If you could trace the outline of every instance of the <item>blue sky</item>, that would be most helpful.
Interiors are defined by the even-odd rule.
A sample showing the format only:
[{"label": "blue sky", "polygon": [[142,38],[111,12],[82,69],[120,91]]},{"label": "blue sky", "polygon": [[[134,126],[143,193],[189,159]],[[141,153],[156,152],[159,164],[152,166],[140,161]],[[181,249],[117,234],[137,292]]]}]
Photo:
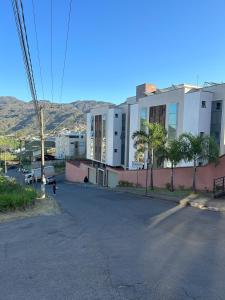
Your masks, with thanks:
[{"label": "blue sky", "polygon": [[[169,0],[159,0],[155,1],[147,0],[73,0],[67,61],[62,102],[68,102],[80,99],[88,99],[105,100],[119,103],[127,97],[135,94],[135,86],[145,82],[156,84],[160,88],[184,82],[196,84],[198,75],[200,84],[206,81],[220,82],[225,80],[225,0]],[[0,5],[0,35],[1,39],[0,54],[0,95],[10,95],[25,100],[30,100],[30,95],[26,79],[17,35],[10,0],[1,0]],[[54,101],[59,103],[59,99],[66,35],[66,22],[68,15],[69,0],[53,0],[53,60],[54,82]],[[44,85],[45,99],[51,99],[50,58],[50,0],[34,0],[36,9],[37,26]],[[31,0],[23,0],[37,88],[38,96],[42,97],[35,39]]]}]

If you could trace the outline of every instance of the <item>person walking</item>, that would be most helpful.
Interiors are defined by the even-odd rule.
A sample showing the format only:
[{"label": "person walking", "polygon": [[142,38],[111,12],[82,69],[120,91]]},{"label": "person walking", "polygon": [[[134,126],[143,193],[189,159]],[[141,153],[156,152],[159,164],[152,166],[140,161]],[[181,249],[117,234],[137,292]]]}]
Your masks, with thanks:
[{"label": "person walking", "polygon": [[54,180],[53,183],[52,187],[53,189],[53,193],[55,196],[56,192],[56,180]]}]

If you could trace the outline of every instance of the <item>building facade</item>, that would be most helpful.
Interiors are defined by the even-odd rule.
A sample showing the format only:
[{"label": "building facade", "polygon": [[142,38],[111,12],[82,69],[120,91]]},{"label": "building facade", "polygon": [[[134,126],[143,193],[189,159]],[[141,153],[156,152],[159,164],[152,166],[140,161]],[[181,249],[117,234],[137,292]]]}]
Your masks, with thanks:
[{"label": "building facade", "polygon": [[136,87],[136,95],[127,99],[123,104],[115,106],[106,106],[94,109],[89,112],[87,116],[87,158],[100,165],[104,170],[104,166],[119,167],[131,170],[135,168],[136,152],[132,136],[135,131],[142,129],[145,121],[159,123],[167,130],[169,139],[173,139],[185,132],[191,133],[195,135],[200,134],[207,134],[213,136],[217,141],[220,151],[220,155],[225,154],[225,119],[224,114],[225,92],[225,84],[211,84],[201,87],[185,84],[176,85],[163,89],[158,89],[152,84],[143,84]]},{"label": "building facade", "polygon": [[69,132],[67,133],[62,133],[58,135],[55,139],[56,155],[55,154],[56,159],[78,159],[85,158],[86,154],[86,135],[83,133],[79,133]]}]

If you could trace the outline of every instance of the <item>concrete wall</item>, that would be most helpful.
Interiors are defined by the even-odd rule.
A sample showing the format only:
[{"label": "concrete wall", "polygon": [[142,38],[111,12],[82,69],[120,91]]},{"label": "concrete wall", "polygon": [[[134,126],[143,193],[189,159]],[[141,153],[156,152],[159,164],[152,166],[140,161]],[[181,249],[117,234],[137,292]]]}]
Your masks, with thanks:
[{"label": "concrete wall", "polygon": [[186,132],[189,133],[196,135],[198,134],[199,119],[200,99],[200,92],[196,92],[194,93],[190,93],[185,95],[184,102],[184,111],[183,126],[182,133]]},{"label": "concrete wall", "polygon": [[66,180],[67,180],[71,182],[83,182],[85,176],[88,176],[88,169],[86,165],[82,163],[79,163],[75,164],[71,162],[66,162],[66,167],[65,174]]},{"label": "concrete wall", "polygon": [[[211,111],[213,94],[210,92],[201,92],[200,95],[199,112],[199,116],[198,133],[203,132],[206,134],[210,135],[211,116]],[[204,108],[202,108],[202,101],[205,101],[206,103],[206,107]]]},{"label": "concrete wall", "polygon": [[91,135],[91,114],[89,113],[87,113],[87,121],[86,125],[87,123],[86,138],[86,156],[89,160],[90,159],[92,158],[90,153],[90,149]]},{"label": "concrete wall", "polygon": [[[148,111],[147,120],[149,120],[149,108],[153,106],[164,105],[166,104],[167,106],[171,103],[179,103],[178,107],[177,126],[177,131],[178,135],[183,132],[182,131],[183,121],[184,101],[185,89],[183,86],[182,88],[174,89],[167,92],[157,94],[153,94],[149,96],[139,99],[139,103],[140,109],[140,111],[142,107],[147,107]],[[166,115],[166,130],[168,127],[168,119]],[[167,110],[168,112],[168,107]]]},{"label": "concrete wall", "polygon": [[[213,191],[213,182],[214,178],[225,176],[225,155],[220,158],[220,162],[216,167],[214,164],[210,164],[197,168],[197,178],[196,185],[198,190],[203,190],[207,189]],[[121,170],[110,168],[109,167],[106,169],[118,175],[118,181],[122,180],[125,181],[131,182],[135,185],[137,183],[144,187],[146,180],[146,170],[139,170],[137,175],[137,171],[131,170]],[[88,175],[88,167],[91,167],[83,163],[75,165],[70,162],[66,162],[66,179],[73,182],[83,182],[84,177]],[[179,167],[174,169],[174,184],[177,189],[180,185],[186,188],[190,188],[192,185],[192,177],[193,171],[192,167]],[[154,186],[158,187],[165,188],[166,184],[170,182],[170,176],[171,172],[170,168],[164,168],[160,169],[154,169]],[[150,176],[148,176],[148,185],[150,185]]]},{"label": "concrete wall", "polygon": [[213,93],[213,101],[218,101],[222,100],[222,107],[221,130],[220,149],[220,153],[221,155],[225,153],[225,114],[225,84],[216,84],[211,86],[205,87],[203,89],[204,91],[208,91]]},{"label": "concrete wall", "polygon": [[140,126],[139,125],[139,108],[138,104],[134,104],[130,106],[130,124],[129,141],[129,169],[132,169],[132,162],[135,161],[135,154],[136,150],[134,147],[134,141],[132,138],[132,136],[135,131],[139,130]]},{"label": "concrete wall", "polygon": [[[198,92],[193,92],[186,94],[185,93],[184,102],[184,109],[183,128],[183,132],[191,133],[195,135],[200,134],[198,133],[203,132],[209,135],[210,133],[211,108],[212,97],[212,93],[208,92],[196,91]],[[202,101],[206,101],[206,107],[202,109]]]},{"label": "concrete wall", "polygon": [[[214,178],[225,176],[225,155],[220,158],[220,162],[216,167],[214,164],[210,164],[197,168],[197,177],[196,186],[198,190],[203,190],[207,189],[211,191],[213,190],[213,182]],[[174,169],[174,184],[177,189],[180,186],[184,186],[185,188],[189,188],[192,186],[192,182],[193,168],[191,167],[179,167]],[[170,168],[164,168],[160,169],[154,169],[154,185],[157,187],[165,188],[166,184],[170,182],[170,176],[171,172]],[[119,180],[123,180],[137,184],[137,171],[126,170],[128,171],[117,171],[119,175]],[[146,176],[146,170],[140,170],[138,176],[138,182],[141,186],[145,186]],[[150,175],[149,180],[148,184],[150,185]]]},{"label": "concrete wall", "polygon": [[106,144],[107,142],[106,151],[106,163],[109,165],[113,165],[113,156],[114,138],[114,109],[109,109],[107,113],[107,119],[106,136]]}]

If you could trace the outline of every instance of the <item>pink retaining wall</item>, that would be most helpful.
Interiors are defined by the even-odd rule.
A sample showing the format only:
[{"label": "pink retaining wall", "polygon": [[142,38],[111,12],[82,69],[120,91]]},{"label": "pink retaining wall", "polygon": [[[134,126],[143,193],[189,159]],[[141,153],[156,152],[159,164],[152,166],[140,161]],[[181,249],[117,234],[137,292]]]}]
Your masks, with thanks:
[{"label": "pink retaining wall", "polygon": [[[197,173],[196,186],[198,190],[204,190],[206,189],[212,191],[213,189],[213,182],[214,178],[225,176],[225,156],[221,156],[219,162],[219,163],[216,167],[215,164],[209,164],[205,166],[199,167],[197,169]],[[180,167],[174,169],[174,184],[177,189],[180,186],[184,186],[186,189],[192,186],[193,171],[192,167]],[[154,169],[153,174],[154,185],[157,187],[164,187],[170,182],[170,178],[171,172],[170,168],[163,168],[159,169]],[[116,171],[119,176],[119,180],[127,181],[132,183],[137,184],[137,171],[130,171],[124,170],[126,171]],[[138,182],[141,186],[145,186],[146,178],[146,170],[140,170],[138,176]],[[150,185],[150,172],[149,170],[148,181],[148,185]]]},{"label": "pink retaining wall", "polygon": [[[225,155],[221,157],[218,165],[210,164],[197,168],[197,173],[196,186],[198,190],[203,190],[207,189],[211,191],[213,190],[213,182],[214,178],[225,176]],[[76,164],[76,165],[70,162],[66,162],[66,179],[73,182],[83,182],[84,177],[88,175],[88,165],[84,163]],[[190,167],[174,168],[174,184],[177,189],[179,186],[183,186],[186,188],[192,187],[192,181],[193,169]],[[154,186],[159,187],[165,187],[170,181],[170,176],[171,172],[170,168],[162,168],[160,169],[154,169],[153,173],[154,179]],[[137,185],[137,171],[125,170],[120,170],[108,167],[106,169],[112,171],[118,174],[118,181],[127,181]],[[146,170],[138,170],[138,184],[144,187],[146,180]],[[149,170],[148,181],[148,185],[150,185],[150,172]]]},{"label": "pink retaining wall", "polygon": [[88,170],[87,165],[86,165],[83,163],[76,163],[76,164],[72,162],[66,162],[66,170],[65,175],[67,180],[73,182],[83,182],[85,176],[88,176]]}]

